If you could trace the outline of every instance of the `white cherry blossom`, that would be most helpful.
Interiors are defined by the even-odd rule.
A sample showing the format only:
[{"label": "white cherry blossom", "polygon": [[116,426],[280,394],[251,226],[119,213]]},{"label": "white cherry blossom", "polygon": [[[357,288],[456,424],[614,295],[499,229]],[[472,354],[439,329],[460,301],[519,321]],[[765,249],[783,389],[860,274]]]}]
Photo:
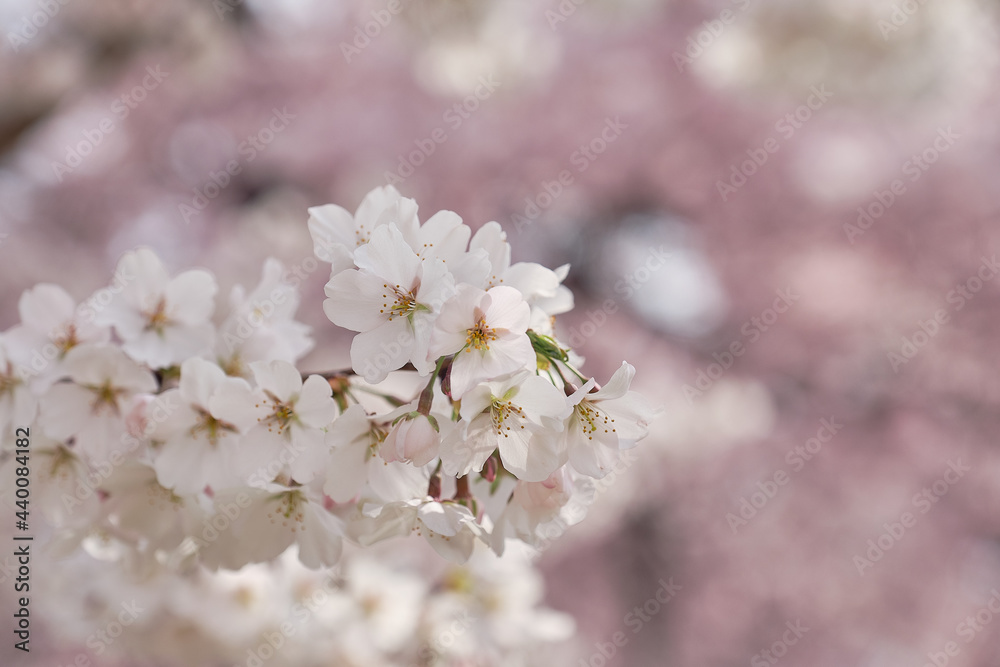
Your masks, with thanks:
[{"label": "white cherry blossom", "polygon": [[[9,341],[4,336],[0,336],[0,428],[4,434],[11,433],[13,429],[29,425],[35,417],[38,407],[38,400],[29,387],[29,379],[18,367],[12,359],[8,350]],[[3,441],[7,443],[6,436]]]},{"label": "white cherry blossom", "polygon": [[345,209],[333,203],[308,209],[309,216],[308,227],[314,243],[314,252],[319,259],[331,263],[331,277],[354,266],[354,252],[360,247],[368,243],[377,227],[392,223],[402,230],[413,232],[419,225],[417,214],[418,207],[415,201],[404,197],[392,186],[383,186],[370,191],[364,198],[353,216]]},{"label": "white cherry blossom", "polygon": [[23,378],[30,379],[34,391],[41,393],[57,380],[65,375],[64,362],[66,353],[78,345],[87,343],[98,344],[110,341],[110,328],[94,324],[92,311],[78,306],[66,290],[57,285],[42,283],[22,293],[18,303],[21,324],[8,331],[5,335],[7,345]]},{"label": "white cherry blossom", "polygon": [[412,533],[422,536],[439,555],[453,562],[463,563],[471,556],[476,541],[484,539],[485,532],[469,509],[456,502],[442,502],[429,497],[385,504],[372,513],[352,523],[350,527],[359,543],[364,547],[390,538],[407,536]]},{"label": "white cherry blossom", "polygon": [[70,381],[56,384],[41,398],[40,424],[48,436],[61,443],[74,437],[74,446],[92,460],[105,461],[113,451],[120,451],[126,447],[128,435],[124,418],[129,411],[133,400],[138,394],[155,392],[158,383],[152,373],[132,360],[119,348],[108,345],[79,345],[68,352],[65,359],[65,368]]},{"label": "white cherry blossom", "polygon": [[249,364],[258,361],[283,361],[294,364],[314,346],[310,333],[310,327],[294,319],[301,298],[296,286],[285,280],[286,271],[282,263],[270,257],[265,263],[260,282],[254,290],[248,293],[240,285],[234,286],[229,299],[229,313],[217,332],[215,347],[216,358],[229,375],[249,377]]},{"label": "white cherry blossom", "polygon": [[122,349],[133,358],[154,368],[162,368],[178,364],[193,356],[198,356],[210,350],[213,344],[214,330],[210,320],[214,309],[214,297],[217,287],[214,277],[205,270],[188,270],[171,279],[159,258],[153,251],[147,248],[139,248],[124,255],[119,262],[116,273],[122,277],[123,285],[107,307],[97,313],[96,323],[112,326],[124,342]]},{"label": "white cherry blossom", "polygon": [[568,417],[572,409],[564,394],[545,379],[527,372],[521,372],[504,379],[478,385],[463,395],[460,412],[464,426],[445,440],[441,454],[445,474],[458,476],[481,470],[487,458],[498,449],[504,467],[519,479],[541,482],[567,461],[566,444],[562,436],[563,421]]},{"label": "white cherry blossom", "polygon": [[526,333],[530,315],[529,307],[518,290],[504,286],[495,287],[487,291],[463,284],[457,289],[457,294],[444,304],[436,321],[430,348],[431,357],[436,358],[445,355],[455,355],[450,372],[450,387],[452,398],[461,399],[466,392],[477,384],[524,369],[535,367],[536,354]]},{"label": "white cherry blossom", "polygon": [[595,382],[592,378],[569,398],[573,411],[566,425],[565,434],[571,464],[579,472],[594,478],[603,478],[618,461],[621,450],[632,448],[648,434],[648,425],[659,412],[640,393],[628,391],[636,369],[624,361],[605,386],[594,392]]},{"label": "white cherry blossom", "polygon": [[502,555],[507,539],[517,539],[537,548],[544,548],[553,540],[559,537],[568,527],[580,522],[585,516],[587,507],[593,502],[595,491],[594,481],[564,466],[555,471],[549,478],[541,482],[518,482],[507,506],[498,520],[492,534],[491,545],[498,555]]},{"label": "white cherry blossom", "polygon": [[539,310],[549,317],[572,310],[574,303],[572,292],[561,284],[568,274],[569,266],[565,264],[554,271],[537,263],[525,262],[511,264],[511,248],[506,239],[506,234],[497,222],[489,222],[481,227],[471,240],[470,251],[484,253],[488,258],[490,269],[483,288],[488,289],[500,285],[512,287],[520,291],[533,310]]},{"label": "white cherry blossom", "polygon": [[293,479],[301,483],[309,482],[326,461],[328,449],[326,445],[324,429],[336,418],[337,409],[329,383],[319,375],[311,375],[304,381],[293,365],[280,361],[254,362],[250,367],[257,385],[252,400],[257,423],[241,438],[241,447],[260,453],[274,465],[266,464],[258,467],[254,474],[257,480],[271,481],[287,467]]},{"label": "white cherry blossom", "polygon": [[249,489],[238,491],[244,496],[240,499],[235,491],[218,495],[217,505],[236,505],[240,510],[231,527],[204,549],[205,563],[211,567],[239,568],[248,563],[266,562],[275,559],[291,545],[296,543],[301,563],[312,569],[336,564],[342,552],[343,521],[325,507],[322,497],[308,487],[291,488],[278,485],[270,485],[264,489]]},{"label": "white cherry blossom", "polygon": [[434,369],[434,360],[427,355],[433,323],[440,305],[453,290],[453,279],[443,262],[423,262],[407,243],[395,225],[385,225],[376,229],[368,243],[357,250],[354,257],[359,269],[344,271],[333,276],[325,287],[324,311],[333,323],[358,333],[352,342],[351,358],[354,371],[372,383],[381,382],[388,374],[409,362],[423,375]]},{"label": "white cherry blossom", "polygon": [[392,414],[381,417],[368,416],[362,406],[357,404],[351,406],[334,421],[327,434],[327,441],[330,451],[325,478],[324,492],[336,502],[343,503],[358,498],[387,502],[409,499],[425,493],[428,486],[429,471],[401,462],[390,462],[378,455],[378,450],[387,437],[392,419]]},{"label": "white cherry blossom", "polygon": [[228,377],[220,367],[205,359],[193,358],[182,363],[179,388],[160,393],[151,409],[160,408],[169,416],[153,425],[152,438],[161,442],[156,450],[154,466],[160,484],[179,493],[200,493],[208,487],[216,491],[247,483],[250,475],[269,462],[273,454],[270,447],[252,447],[253,441],[244,441],[242,435],[257,423],[257,413],[254,409],[250,385],[244,379]]}]

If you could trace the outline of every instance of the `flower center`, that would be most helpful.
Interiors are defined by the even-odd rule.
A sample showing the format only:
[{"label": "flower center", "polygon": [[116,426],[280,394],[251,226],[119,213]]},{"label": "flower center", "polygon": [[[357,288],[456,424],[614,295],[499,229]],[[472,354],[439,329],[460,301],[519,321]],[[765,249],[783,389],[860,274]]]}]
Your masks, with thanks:
[{"label": "flower center", "polygon": [[293,533],[303,529],[304,513],[301,508],[304,501],[302,494],[297,489],[277,494],[270,500],[275,501],[267,513],[267,518],[273,525],[280,522],[282,526],[290,528]]},{"label": "flower center", "polygon": [[0,372],[0,396],[7,394],[13,395],[13,393],[17,386],[21,384],[20,378],[15,377],[12,363],[7,360],[5,372]]},{"label": "flower center", "polygon": [[383,314],[388,313],[390,321],[397,317],[403,317],[412,318],[413,314],[419,311],[429,309],[418,302],[415,294],[416,288],[408,291],[403,289],[398,285],[392,286],[386,283],[383,287],[385,291],[382,295],[384,301],[379,312]]},{"label": "flower center", "polygon": [[370,240],[370,230],[366,230],[364,224],[358,224],[355,230],[356,244],[357,247],[367,244]]},{"label": "flower center", "polygon": [[162,333],[163,328],[170,322],[169,318],[166,312],[166,302],[165,298],[161,297],[154,309],[143,313],[147,321],[146,326],[146,330],[154,330],[158,333]]},{"label": "flower center", "polygon": [[73,471],[73,467],[78,458],[67,448],[60,445],[50,454],[50,466],[49,473],[50,477],[54,478],[58,477],[63,480],[68,480]]},{"label": "flower center", "polygon": [[99,414],[106,409],[113,413],[116,417],[120,415],[119,404],[119,397],[126,393],[126,389],[113,386],[110,379],[98,386],[88,386],[87,388],[95,394],[94,400],[91,406],[93,413]]},{"label": "flower center", "polygon": [[369,434],[369,443],[368,458],[374,455],[379,447],[384,441],[389,433],[374,423],[370,425]]},{"label": "flower center", "polygon": [[228,433],[237,433],[236,427],[226,422],[217,419],[208,412],[199,406],[194,406],[195,411],[199,414],[199,418],[195,425],[190,429],[191,436],[197,438],[199,433],[205,433],[210,444],[213,446],[217,445],[219,438]]},{"label": "flower center", "polygon": [[[495,397],[492,401],[491,418],[493,428],[498,436],[509,437],[509,434],[504,431],[511,431],[511,426],[506,425],[507,419],[512,417],[515,422],[524,418],[524,416],[522,408],[508,401],[504,401]],[[519,424],[520,429],[524,428],[524,424]]]},{"label": "flower center", "polygon": [[79,343],[76,330],[75,325],[69,324],[66,329],[54,338],[53,342],[58,349],[61,357],[63,356],[71,349]]},{"label": "flower center", "polygon": [[245,368],[238,350],[227,359],[219,359],[218,361],[220,368],[224,371],[227,376],[236,377],[243,377],[246,369]]},{"label": "flower center", "polygon": [[602,411],[593,403],[585,399],[575,406],[575,412],[578,418],[578,422],[585,433],[591,441],[594,433],[601,429],[606,433],[615,433],[616,430],[613,425],[615,420]]},{"label": "flower center", "polygon": [[[268,430],[273,433],[276,427],[278,436],[285,431],[295,416],[293,404],[283,402],[269,392],[266,392],[267,398],[264,399],[264,403],[273,405],[273,411],[267,416],[262,418],[258,418],[258,422],[268,425]],[[257,408],[261,404],[256,404]]]},{"label": "flower center", "polygon": [[468,351],[475,349],[482,352],[488,351],[490,341],[495,341],[498,337],[494,329],[487,326],[483,317],[480,317],[474,327],[467,329],[467,337],[465,350]]}]

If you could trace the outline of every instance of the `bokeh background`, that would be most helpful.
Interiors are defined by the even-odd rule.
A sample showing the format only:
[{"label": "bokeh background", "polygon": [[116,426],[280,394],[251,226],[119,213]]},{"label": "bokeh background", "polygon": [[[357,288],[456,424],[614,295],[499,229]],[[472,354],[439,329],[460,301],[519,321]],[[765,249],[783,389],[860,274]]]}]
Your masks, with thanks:
[{"label": "bokeh background", "polygon": [[[599,497],[590,517],[549,548],[541,561],[550,605],[577,618],[578,640],[564,654],[565,665],[603,664],[599,646],[622,630],[628,639],[608,665],[876,667],[997,664],[1000,624],[986,605],[1000,584],[1000,457],[998,451],[1000,279],[991,265],[1000,247],[1000,160],[997,4],[983,0],[506,0],[338,0],[91,0],[4,0],[0,7],[0,330],[16,323],[20,291],[40,281],[64,284],[79,300],[105,284],[120,254],[140,244],[153,246],[172,269],[208,266],[223,286],[255,284],[265,256],[302,268],[311,254],[305,208],[333,201],[353,210],[367,190],[390,181],[420,204],[423,218],[440,209],[456,210],[473,228],[495,219],[506,228],[517,259],[568,264],[578,307],[558,324],[598,378],[607,378],[624,358],[638,366],[637,385],[666,411]],[[300,318],[313,326],[318,345],[303,366],[310,371],[345,367],[349,340],[322,316],[322,270],[305,279]],[[671,576],[681,590],[635,632],[634,613]],[[233,160],[240,173],[220,177]]]}]

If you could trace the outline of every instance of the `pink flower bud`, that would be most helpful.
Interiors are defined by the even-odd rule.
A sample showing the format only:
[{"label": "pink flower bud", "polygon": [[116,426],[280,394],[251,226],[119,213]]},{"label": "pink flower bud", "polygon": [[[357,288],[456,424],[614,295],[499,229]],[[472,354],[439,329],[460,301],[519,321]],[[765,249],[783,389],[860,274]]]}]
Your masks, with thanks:
[{"label": "pink flower bud", "polygon": [[429,418],[424,415],[411,413],[399,421],[388,434],[379,451],[383,459],[390,462],[399,461],[407,462],[420,467],[428,463],[438,455],[440,442],[440,436]]}]

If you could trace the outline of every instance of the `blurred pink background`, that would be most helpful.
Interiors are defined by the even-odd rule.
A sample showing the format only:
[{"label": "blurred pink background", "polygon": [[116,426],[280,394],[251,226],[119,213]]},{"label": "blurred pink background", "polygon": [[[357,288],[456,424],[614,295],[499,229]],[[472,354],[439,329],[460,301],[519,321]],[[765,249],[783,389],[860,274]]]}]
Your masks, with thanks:
[{"label": "blurred pink background", "polygon": [[[420,204],[422,219],[442,208],[456,211],[474,228],[495,219],[506,228],[516,259],[569,264],[578,306],[557,325],[602,380],[626,358],[638,367],[637,387],[667,409],[583,522],[554,544],[541,560],[551,605],[578,618],[579,644],[564,664],[600,666],[616,632],[625,634],[607,665],[918,667],[937,657],[957,666],[995,665],[1000,625],[982,612],[1000,584],[1000,457],[998,453],[1000,282],[992,265],[1000,248],[1000,161],[997,11],[995,3],[834,0],[472,2],[468,0],[321,3],[315,0],[37,2],[9,0],[0,9],[4,38],[0,77],[0,328],[16,324],[19,293],[38,282],[60,282],[79,300],[107,283],[119,254],[140,244],[154,247],[172,269],[204,265],[224,286],[255,283],[267,255],[304,272],[302,318],[319,341],[304,370],[347,367],[349,338],[330,324],[320,309],[325,272],[313,270],[305,208],[334,201],[352,211],[366,191],[390,181]],[[668,579],[681,587],[667,605],[645,605]]]}]

